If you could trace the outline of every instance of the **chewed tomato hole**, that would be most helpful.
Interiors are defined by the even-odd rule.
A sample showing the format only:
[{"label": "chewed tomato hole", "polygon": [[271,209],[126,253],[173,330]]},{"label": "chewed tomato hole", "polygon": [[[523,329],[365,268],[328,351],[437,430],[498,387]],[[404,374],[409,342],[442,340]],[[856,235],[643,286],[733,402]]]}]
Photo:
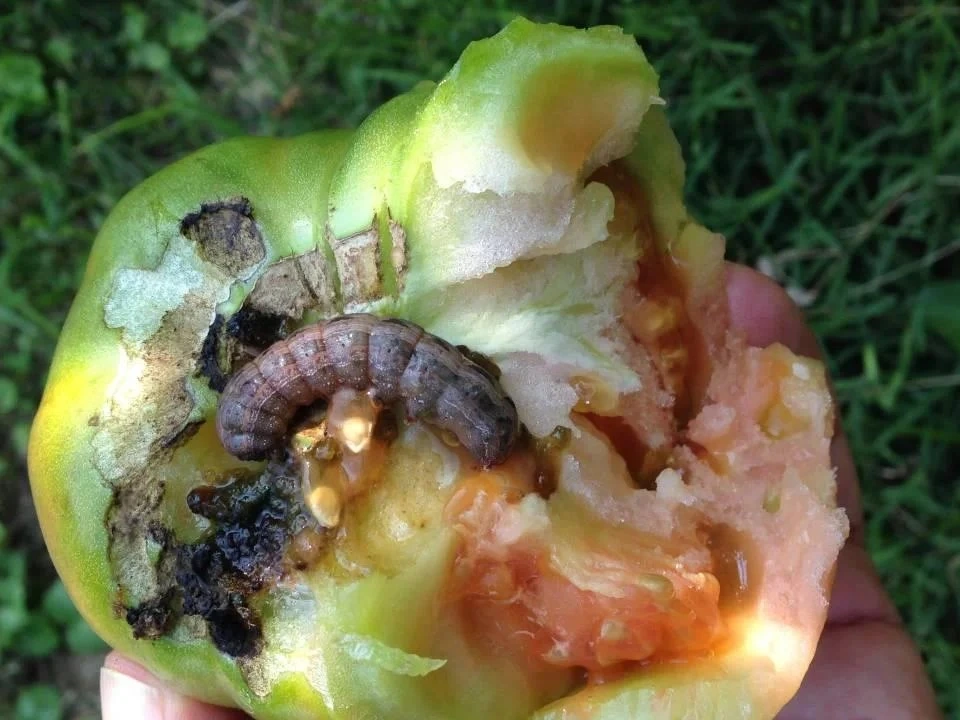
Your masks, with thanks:
[{"label": "chewed tomato hole", "polygon": [[724,632],[719,610],[720,582],[707,564],[687,571],[675,561],[684,551],[684,541],[663,542],[654,535],[625,527],[617,528],[618,540],[607,542],[604,528],[594,540],[589,534],[570,544],[566,521],[549,508],[557,495],[546,500],[518,490],[525,485],[517,473],[532,470],[516,462],[497,473],[478,474],[463,480],[447,505],[445,516],[462,538],[449,592],[449,602],[456,607],[480,643],[500,642],[504,651],[518,654],[531,664],[584,670],[591,682],[610,677],[615,668],[624,664],[656,662],[707,654]]},{"label": "chewed tomato hole", "polygon": [[672,451],[671,447],[650,448],[641,439],[636,430],[621,417],[586,414],[585,416],[610,442],[616,452],[625,462],[629,473],[636,486],[643,489],[654,489],[656,479],[662,470],[670,466],[670,458]]}]

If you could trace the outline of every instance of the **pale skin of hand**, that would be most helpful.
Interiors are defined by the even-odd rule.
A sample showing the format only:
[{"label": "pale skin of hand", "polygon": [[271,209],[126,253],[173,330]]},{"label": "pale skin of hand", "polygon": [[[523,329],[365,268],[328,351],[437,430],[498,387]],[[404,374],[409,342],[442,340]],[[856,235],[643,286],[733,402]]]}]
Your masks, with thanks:
[{"label": "pale skin of hand", "polygon": [[[858,480],[847,440],[839,426],[832,447],[832,460],[837,469],[838,501],[850,518],[851,534],[839,557],[828,617],[814,661],[797,695],[778,716],[778,720],[936,720],[941,717],[917,648],[903,626],[892,603],[881,584],[863,542],[863,517]],[[728,265],[727,290],[732,320],[753,346],[765,346],[779,341],[801,355],[821,357],[820,347],[798,308],[777,284],[746,267]],[[167,689],[140,666],[114,652],[107,658],[101,677],[103,720],[242,720],[247,715],[189,700]]]}]

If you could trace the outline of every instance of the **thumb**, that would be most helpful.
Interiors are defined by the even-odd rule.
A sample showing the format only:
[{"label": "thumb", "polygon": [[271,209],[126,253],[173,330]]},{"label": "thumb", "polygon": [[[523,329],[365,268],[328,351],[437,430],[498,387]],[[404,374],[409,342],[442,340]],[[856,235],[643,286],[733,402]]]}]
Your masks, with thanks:
[{"label": "thumb", "polygon": [[165,687],[153,676],[140,666],[116,653],[111,653],[106,660],[100,676],[100,689],[103,720],[243,720],[246,716],[238,711],[206,704],[183,696]]}]

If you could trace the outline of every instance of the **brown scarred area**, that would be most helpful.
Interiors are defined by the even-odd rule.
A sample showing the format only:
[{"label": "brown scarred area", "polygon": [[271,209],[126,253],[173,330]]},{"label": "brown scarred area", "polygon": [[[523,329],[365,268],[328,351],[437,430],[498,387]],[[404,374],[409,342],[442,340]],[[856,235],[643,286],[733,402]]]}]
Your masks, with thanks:
[{"label": "brown scarred area", "polygon": [[344,309],[348,310],[357,305],[377,300],[383,296],[383,271],[381,267],[381,249],[380,236],[376,225],[368,229],[342,238],[330,237],[329,242],[334,254],[340,283],[340,293],[344,302]]},{"label": "brown scarred area", "polygon": [[[214,484],[197,487],[188,494],[187,503],[191,511],[209,520],[212,526],[206,537],[195,543],[178,543],[167,534],[164,540],[161,579],[163,586],[155,596],[126,610],[126,619],[136,637],[155,638],[167,633],[180,615],[200,616],[205,622],[212,641],[219,650],[233,657],[250,657],[258,654],[262,646],[262,628],[257,606],[259,594],[292,571],[305,569],[321,554],[326,545],[328,531],[320,526],[304,504],[298,469],[292,462],[270,464],[263,473],[236,473]],[[305,557],[304,546],[311,550],[311,557]]]},{"label": "brown scarred area", "polygon": [[[191,510],[208,520],[212,528],[201,541],[188,544],[178,540],[171,530],[161,525],[166,505],[183,499],[171,497],[163,476],[178,448],[188,441],[204,422],[195,418],[194,382],[203,377],[214,390],[222,387],[239,366],[286,335],[305,308],[286,308],[278,297],[275,312],[263,305],[263,290],[230,318],[215,314],[228,284],[250,272],[266,255],[250,202],[242,198],[207,203],[181,220],[180,232],[195,243],[200,256],[211,264],[209,282],[189,292],[180,305],[165,315],[158,330],[142,343],[130,342],[124,347],[130,360],[113,395],[90,419],[96,465],[114,493],[104,521],[109,539],[109,557],[117,587],[114,608],[138,639],[155,639],[174,631],[203,632],[200,623],[184,622],[185,616],[201,617],[215,645],[230,655],[251,658],[263,644],[257,607],[260,592],[294,569],[307,569],[326,545],[325,533],[304,506],[298,470],[278,461],[258,476],[223,478],[191,495]],[[314,310],[336,282],[325,275],[325,255],[320,250],[282,262],[272,275],[307,288]],[[283,276],[292,267],[296,276]]]},{"label": "brown scarred area", "polygon": [[138,639],[155,639],[164,635],[169,629],[174,614],[170,604],[173,599],[173,593],[172,589],[126,610],[125,619],[132,629],[134,637]]},{"label": "brown scarred area", "polygon": [[290,333],[308,310],[317,312],[323,316],[334,313],[337,307],[334,283],[335,270],[331,270],[322,250],[318,249],[308,253],[283,259],[269,266],[260,277],[240,308],[228,319],[218,314],[214,319],[205,338],[198,358],[196,371],[199,376],[205,377],[210,388],[222,393],[231,376],[241,365]]},{"label": "brown scarred area", "polygon": [[402,225],[395,220],[390,219],[388,223],[388,227],[391,239],[391,246],[390,257],[396,280],[396,294],[401,293],[404,289],[407,270],[409,262],[407,251],[407,243],[406,232]]},{"label": "brown scarred area", "polygon": [[122,607],[133,607],[164,590],[163,581],[148,551],[148,543],[155,535],[152,528],[158,517],[164,493],[164,485],[155,472],[167,464],[174,453],[200,426],[190,418],[195,404],[188,387],[188,376],[192,373],[211,315],[203,309],[207,302],[203,295],[187,294],[181,308],[167,315],[154,335],[131,356],[143,358],[144,370],[139,379],[137,402],[105,405],[91,421],[98,429],[94,437],[94,451],[100,471],[113,488],[113,499],[107,511],[105,521],[109,539],[109,555],[118,587],[118,601]]},{"label": "brown scarred area", "polygon": [[265,256],[264,240],[254,219],[252,205],[247,198],[240,197],[202,204],[199,211],[186,215],[181,222],[180,230],[184,236],[196,242],[200,255],[206,260],[222,268],[228,275],[237,276],[263,260]]},{"label": "brown scarred area", "polygon": [[265,314],[279,314],[299,320],[308,309],[323,315],[335,313],[338,307],[335,282],[337,270],[321,248],[312,251],[280,260],[269,266],[258,279],[243,306]]},{"label": "brown scarred area", "polygon": [[141,476],[138,482],[129,482],[115,488],[112,500],[107,512],[106,527],[109,539],[109,550],[111,563],[115,569],[120,607],[136,607],[165,590],[157,580],[156,573],[136,566],[148,560],[147,541],[155,536],[151,529],[164,494],[164,485],[146,476]]},{"label": "brown scarred area", "polygon": [[[204,297],[188,293],[180,310],[167,315],[154,335],[133,356],[142,358],[145,370],[139,380],[140,402],[118,411],[111,407],[97,413],[88,420],[89,425],[100,428],[95,440],[103,435],[115,449],[138,446],[146,436],[152,439],[150,450],[151,466],[167,460],[169,451],[188,439],[197,426],[189,420],[195,402],[188,388],[188,378],[196,364],[196,358],[204,343],[202,332],[210,324],[209,315],[203,311]],[[100,470],[116,485],[127,484],[130,473],[145,472],[145,467],[115,467],[102,464]],[[140,410],[149,405],[152,411],[147,415]],[[122,452],[112,460],[126,461]],[[146,480],[138,477],[135,484],[143,485]]]},{"label": "brown scarred area", "polygon": [[[328,237],[331,247],[329,253],[322,248],[278,260],[265,268],[239,310],[228,318],[218,314],[209,328],[198,356],[196,374],[206,378],[210,388],[222,392],[230,376],[245,362],[288,335],[309,312],[325,318],[342,313],[345,304],[376,300],[383,295],[383,273],[379,234],[375,223],[368,230],[340,239]],[[238,225],[237,215],[252,218],[252,210],[248,201],[241,198],[234,201],[208,203],[182,220],[181,231],[199,243],[201,248],[227,248],[248,231]],[[391,219],[388,229],[392,240],[390,257],[394,267],[398,292],[407,268],[406,235],[401,225]],[[242,267],[223,267],[234,274]],[[205,259],[223,265],[214,257],[204,255]]]}]

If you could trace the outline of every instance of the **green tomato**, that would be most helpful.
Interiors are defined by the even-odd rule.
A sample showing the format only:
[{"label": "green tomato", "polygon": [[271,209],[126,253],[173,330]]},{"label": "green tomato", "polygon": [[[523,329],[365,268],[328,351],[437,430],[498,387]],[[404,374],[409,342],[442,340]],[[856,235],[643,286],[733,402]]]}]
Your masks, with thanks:
[{"label": "green tomato", "polygon": [[[728,337],[722,285],[723,240],[691,220],[682,204],[683,162],[658,97],[657,76],[634,41],[612,26],[578,30],[517,20],[491,39],[472,44],[440,84],[422,84],[378,109],[354,131],[324,131],[290,139],[234,139],[197,152],[148,179],[123,199],[102,226],[61,338],[30,439],[30,476],[41,523],[54,562],[81,614],[110,645],[140,661],[175,689],[210,702],[240,707],[258,718],[682,717],[728,707],[727,717],[771,717],[797,689],[823,623],[830,568],[847,529],[834,504],[827,454],[829,399],[819,366],[774,347],[755,357]],[[296,440],[271,462],[242,462],[223,450],[214,421],[223,384],[251,356],[300,326],[352,311],[407,319],[495,364],[525,427],[525,440],[504,467],[481,470],[432,430],[400,419],[396,437],[360,459],[366,484],[349,490],[344,460],[296,455]],[[696,479],[708,471],[678,449],[681,428],[723,406],[779,443],[783,472],[738,495],[725,488],[753,466],[732,458],[717,477],[676,485],[681,471]],[[749,599],[727,593],[726,561],[693,532],[700,521],[748,539],[725,551],[754,556]],[[777,530],[803,517],[815,541],[801,555],[809,582],[783,608],[766,602],[796,580],[797,566],[778,562]],[[745,393],[766,398],[757,417],[710,383],[746,375],[785,378]],[[700,448],[717,459],[731,455],[704,429]],[[531,490],[545,463],[556,486],[541,495]],[[769,636],[771,627],[788,628],[790,660]],[[334,510],[310,499],[322,487]],[[769,451],[749,444],[741,457]]]}]

